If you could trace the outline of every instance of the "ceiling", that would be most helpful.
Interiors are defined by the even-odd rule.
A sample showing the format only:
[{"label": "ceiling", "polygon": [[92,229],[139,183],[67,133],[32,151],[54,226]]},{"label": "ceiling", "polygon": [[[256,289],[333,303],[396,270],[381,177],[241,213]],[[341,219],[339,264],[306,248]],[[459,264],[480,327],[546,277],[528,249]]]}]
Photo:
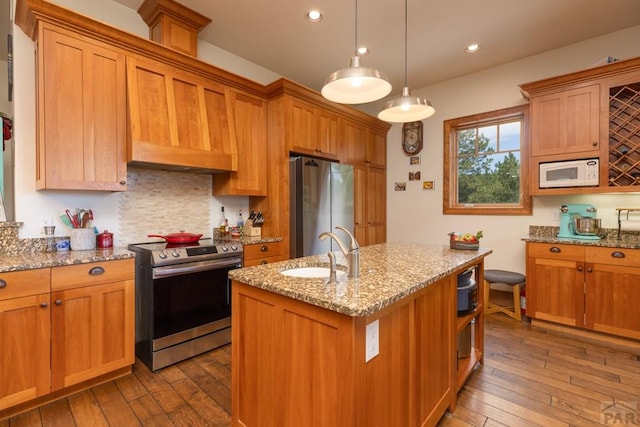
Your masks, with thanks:
[{"label": "ceiling", "polygon": [[[408,64],[407,85],[415,89],[636,25],[640,25],[640,0],[627,0],[408,0]],[[207,0],[177,0],[182,4],[213,20],[198,36],[203,40],[310,88],[320,90],[325,78],[331,73],[348,65],[356,44],[355,2],[340,0],[243,0],[239,1]],[[371,48],[371,53],[361,59],[361,66],[373,67],[387,73],[393,86],[391,98],[400,95],[404,80],[404,0],[358,0],[357,42]],[[320,8],[325,18],[313,25],[304,18],[310,8]],[[143,0],[114,0],[136,11]],[[464,53],[465,46],[473,42],[480,43],[483,47],[475,54]]]}]

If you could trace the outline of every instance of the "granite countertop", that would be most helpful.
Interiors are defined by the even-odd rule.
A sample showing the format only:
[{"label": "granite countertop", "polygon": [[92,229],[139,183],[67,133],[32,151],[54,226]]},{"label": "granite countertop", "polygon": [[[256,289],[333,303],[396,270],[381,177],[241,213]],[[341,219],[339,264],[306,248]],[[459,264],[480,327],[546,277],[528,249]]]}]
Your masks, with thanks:
[{"label": "granite countertop", "polygon": [[121,259],[134,258],[134,253],[129,251],[125,248],[109,248],[107,249],[101,249],[78,251],[40,252],[26,252],[10,255],[0,254],[0,273],[14,271],[30,270],[42,268],[63,266],[96,262],[100,262]]},{"label": "granite countertop", "polygon": [[[447,246],[410,243],[387,243],[360,248],[360,279],[341,279],[337,285],[327,285],[327,279],[317,278],[300,278],[284,276],[280,272],[287,269],[311,266],[329,267],[327,254],[301,258],[229,271],[230,278],[249,285],[351,316],[364,316],[369,315],[402,299],[457,270],[475,264],[493,251],[485,248],[474,251],[452,250]],[[338,269],[345,269],[346,259],[341,253],[337,252]]]},{"label": "granite countertop", "polygon": [[591,240],[564,238],[556,237],[560,228],[551,226],[531,226],[529,230],[529,236],[523,237],[523,241],[535,243],[553,243],[603,247],[636,249],[640,248],[640,233],[632,231],[624,231],[620,233],[620,238],[618,238],[618,233],[617,229],[604,229],[600,234],[600,240]]}]

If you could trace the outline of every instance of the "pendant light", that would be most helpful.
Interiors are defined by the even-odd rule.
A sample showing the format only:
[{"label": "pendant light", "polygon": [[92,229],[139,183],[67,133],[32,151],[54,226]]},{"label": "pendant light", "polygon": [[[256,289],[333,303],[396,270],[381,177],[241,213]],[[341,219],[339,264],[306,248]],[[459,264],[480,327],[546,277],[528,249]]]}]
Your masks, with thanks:
[{"label": "pendant light", "polygon": [[372,102],[380,99],[388,95],[391,91],[392,87],[386,75],[380,71],[372,68],[364,67],[360,67],[360,58],[357,52],[358,45],[357,40],[357,0],[355,0],[355,48],[353,57],[351,59],[350,67],[339,70],[329,75],[325,81],[321,92],[322,96],[331,101],[344,104],[360,104]]},{"label": "pendant light", "polygon": [[420,97],[412,96],[409,88],[407,84],[407,31],[408,11],[407,0],[405,0],[405,37],[404,68],[404,85],[401,96],[386,102],[384,108],[378,113],[378,118],[384,121],[394,123],[404,123],[417,121],[425,119],[433,115],[435,110],[429,101]]}]

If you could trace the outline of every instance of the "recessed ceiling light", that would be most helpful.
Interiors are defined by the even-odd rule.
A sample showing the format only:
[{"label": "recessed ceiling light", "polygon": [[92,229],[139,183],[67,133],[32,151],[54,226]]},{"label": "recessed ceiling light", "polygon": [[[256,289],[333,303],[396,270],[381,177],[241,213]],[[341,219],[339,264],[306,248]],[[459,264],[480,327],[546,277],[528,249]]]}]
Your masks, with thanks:
[{"label": "recessed ceiling light", "polygon": [[465,49],[465,52],[469,53],[473,53],[478,51],[482,47],[478,44],[474,44],[476,43],[468,45]]},{"label": "recessed ceiling light", "polygon": [[317,10],[311,10],[306,14],[306,17],[310,22],[314,23],[318,22],[322,20],[323,16],[321,12]]},{"label": "recessed ceiling light", "polygon": [[357,55],[360,56],[365,56],[369,54],[370,52],[370,51],[367,47],[363,46],[357,48]]}]

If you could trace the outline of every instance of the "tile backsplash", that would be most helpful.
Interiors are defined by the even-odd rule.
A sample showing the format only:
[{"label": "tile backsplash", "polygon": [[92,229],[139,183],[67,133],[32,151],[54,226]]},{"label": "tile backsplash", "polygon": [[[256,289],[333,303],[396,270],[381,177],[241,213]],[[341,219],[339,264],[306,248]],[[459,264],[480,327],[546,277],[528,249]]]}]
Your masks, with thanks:
[{"label": "tile backsplash", "polygon": [[129,167],[127,175],[128,185],[127,191],[120,194],[119,203],[119,231],[114,237],[116,246],[125,246],[130,243],[150,241],[148,234],[166,234],[179,232],[200,233],[207,237],[211,237],[212,231],[210,210],[212,194],[212,179],[211,175],[138,168]]}]

